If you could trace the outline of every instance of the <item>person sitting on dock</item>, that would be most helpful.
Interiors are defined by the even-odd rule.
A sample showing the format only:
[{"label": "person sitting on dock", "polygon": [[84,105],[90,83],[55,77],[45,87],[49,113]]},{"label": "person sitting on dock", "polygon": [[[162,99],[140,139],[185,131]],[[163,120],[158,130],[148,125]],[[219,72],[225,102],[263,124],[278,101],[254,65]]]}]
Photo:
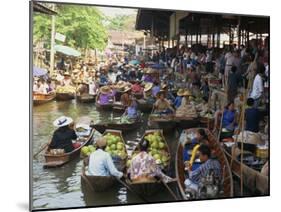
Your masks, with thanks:
[{"label": "person sitting on dock", "polygon": [[256,108],[254,106],[254,99],[252,98],[248,98],[247,101],[247,106],[250,107],[246,109],[245,112],[245,117],[246,125],[245,130],[250,131],[255,133],[259,132],[259,125],[261,114],[260,116],[260,111]]},{"label": "person sitting on dock", "polygon": [[140,181],[150,179],[155,179],[159,178],[163,180],[166,183],[174,180],[162,172],[160,167],[158,166],[154,157],[147,153],[149,145],[149,143],[147,140],[143,140],[140,144],[140,152],[132,158],[130,166],[128,170],[128,177],[133,181]]},{"label": "person sitting on dock", "polygon": [[214,159],[211,158],[211,151],[209,147],[205,144],[201,144],[199,148],[198,147],[200,163],[201,162],[202,163],[198,168],[191,172],[192,168],[191,164],[187,164],[187,168],[189,176],[185,181],[184,183],[186,187],[186,188],[190,188],[196,191],[198,190],[199,184],[202,178],[206,177],[209,173],[212,170],[216,178],[221,179],[222,175],[221,166],[218,160]]},{"label": "person sitting on dock", "polygon": [[158,94],[159,98],[155,103],[154,105],[155,111],[156,113],[165,114],[170,114],[175,112],[174,108],[171,106],[169,101],[165,98],[165,94],[164,91],[161,90]]},{"label": "person sitting on dock", "polygon": [[74,150],[73,143],[72,145],[72,140],[74,140],[78,137],[77,136],[73,128],[74,124],[72,118],[64,116],[61,116],[53,122],[53,125],[58,128],[54,133],[51,141],[50,146],[49,144],[50,149],[64,149],[65,153],[70,152]]},{"label": "person sitting on dock", "polygon": [[123,177],[123,173],[119,171],[118,171],[113,162],[112,158],[109,153],[105,152],[105,149],[107,145],[107,140],[103,137],[101,137],[96,140],[97,150],[94,152],[89,156],[88,175],[93,176],[114,176],[119,178],[119,179]]}]

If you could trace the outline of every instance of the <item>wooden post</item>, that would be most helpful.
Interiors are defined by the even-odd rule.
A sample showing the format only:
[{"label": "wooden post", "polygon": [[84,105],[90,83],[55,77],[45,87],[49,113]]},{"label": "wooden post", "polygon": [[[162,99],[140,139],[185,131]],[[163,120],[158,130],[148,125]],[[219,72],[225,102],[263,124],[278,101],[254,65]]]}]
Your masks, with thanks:
[{"label": "wooden post", "polygon": [[187,32],[185,35],[185,44],[187,47]]},{"label": "wooden post", "polygon": [[246,34],[247,32],[247,47],[249,47],[249,31],[247,30]]},{"label": "wooden post", "polygon": [[229,25],[229,46],[231,44],[232,40],[231,41],[232,36],[231,29],[231,25]]},{"label": "wooden post", "polygon": [[[51,41],[50,58],[50,75],[52,76],[54,72],[54,60],[55,52],[54,48],[55,44],[55,15],[52,15],[51,30]],[[55,4],[52,5],[52,10],[55,11]]]},{"label": "wooden post", "polygon": [[191,38],[190,40],[191,42],[190,41],[191,45],[192,47],[193,38],[192,33],[191,36],[190,35]]},{"label": "wooden post", "polygon": [[241,41],[241,31],[240,27],[241,23],[241,16],[239,16],[238,20],[238,24],[237,28],[238,32],[238,49],[240,49]]},{"label": "wooden post", "polygon": [[202,42],[202,33],[200,29],[199,39],[200,41],[200,45]]},{"label": "wooden post", "polygon": [[215,33],[213,33],[212,36],[212,48],[216,47],[215,46]]}]

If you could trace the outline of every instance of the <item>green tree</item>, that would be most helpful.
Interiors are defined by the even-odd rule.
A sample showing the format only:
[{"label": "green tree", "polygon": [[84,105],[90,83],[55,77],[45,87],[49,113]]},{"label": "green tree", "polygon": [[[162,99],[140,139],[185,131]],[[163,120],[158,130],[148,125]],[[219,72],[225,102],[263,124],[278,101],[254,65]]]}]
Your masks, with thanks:
[{"label": "green tree", "polygon": [[[64,44],[76,48],[81,49],[85,49],[89,48],[103,50],[106,46],[108,37],[106,29],[103,24],[104,17],[102,13],[97,9],[93,7],[84,6],[62,5],[57,5],[56,28],[56,32],[66,35],[66,40]],[[35,14],[33,26],[34,26],[34,42],[41,40],[46,40],[50,45],[51,27],[51,17],[43,14]]]}]

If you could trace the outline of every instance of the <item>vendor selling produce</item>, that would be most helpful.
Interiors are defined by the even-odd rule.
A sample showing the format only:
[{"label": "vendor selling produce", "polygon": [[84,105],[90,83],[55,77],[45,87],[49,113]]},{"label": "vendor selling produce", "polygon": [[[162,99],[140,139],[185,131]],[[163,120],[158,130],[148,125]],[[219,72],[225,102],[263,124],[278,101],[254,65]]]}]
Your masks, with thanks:
[{"label": "vendor selling produce", "polygon": [[53,122],[53,125],[58,128],[54,133],[50,144],[49,147],[51,149],[64,149],[65,153],[70,152],[74,150],[73,143],[72,145],[72,140],[74,140],[78,137],[73,129],[74,124],[72,118],[64,116],[61,116]]},{"label": "vendor selling produce", "polygon": [[95,176],[114,176],[120,178],[123,176],[123,173],[117,170],[109,153],[105,151],[106,145],[107,147],[107,142],[105,138],[101,137],[96,140],[97,150],[92,153],[91,154],[89,158],[88,175]]},{"label": "vendor selling produce", "polygon": [[154,105],[155,111],[155,113],[166,114],[170,114],[175,112],[174,108],[171,106],[169,101],[165,98],[165,94],[164,91],[161,90],[158,94],[159,98],[155,103]]},{"label": "vendor selling produce", "polygon": [[156,161],[153,156],[147,153],[149,145],[149,142],[145,139],[140,145],[140,152],[132,158],[132,160],[130,166],[128,170],[128,174],[129,178],[133,181],[150,180],[155,178],[159,178],[166,182],[166,183],[172,181],[172,178],[171,178],[163,173],[160,168],[156,163]]},{"label": "vendor selling produce", "polygon": [[112,103],[115,101],[115,96],[114,98],[113,92],[109,86],[104,86],[100,88],[100,91],[98,95],[97,94],[97,99],[99,103],[99,104],[104,105]]}]

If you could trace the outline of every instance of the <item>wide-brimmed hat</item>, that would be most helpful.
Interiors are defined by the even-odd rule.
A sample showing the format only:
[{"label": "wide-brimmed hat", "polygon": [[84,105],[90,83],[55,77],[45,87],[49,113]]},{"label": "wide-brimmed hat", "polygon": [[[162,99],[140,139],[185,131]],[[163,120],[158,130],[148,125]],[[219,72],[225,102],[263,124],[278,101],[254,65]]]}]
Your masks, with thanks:
[{"label": "wide-brimmed hat", "polygon": [[62,75],[67,76],[71,76],[69,72],[67,71]]},{"label": "wide-brimmed hat", "polygon": [[107,142],[105,138],[103,137],[101,137],[96,140],[96,145],[99,147],[105,147],[107,144]]},{"label": "wide-brimmed hat", "polygon": [[165,83],[164,82],[161,86],[162,91],[163,90],[166,89],[168,85]]},{"label": "wide-brimmed hat", "polygon": [[177,92],[177,96],[183,96],[185,91],[183,90],[185,89],[180,88]]},{"label": "wide-brimmed hat", "polygon": [[183,96],[192,96],[191,92],[189,90],[185,90],[183,94]]},{"label": "wide-brimmed hat", "polygon": [[154,73],[154,70],[151,68],[145,68],[144,71],[145,74],[150,74]]},{"label": "wide-brimmed hat", "polygon": [[153,84],[149,82],[150,83],[146,83],[144,87],[144,92],[146,92],[150,90],[153,86]]},{"label": "wide-brimmed hat", "polygon": [[127,83],[124,81],[120,81],[116,84],[116,88],[121,89],[125,87]]},{"label": "wide-brimmed hat", "polygon": [[123,86],[122,88],[118,90],[121,92],[125,93],[129,91],[130,89],[131,91],[132,85],[129,83],[127,83],[124,88]]},{"label": "wide-brimmed hat", "polygon": [[160,97],[161,94],[165,94],[165,90],[162,90],[162,89],[155,95],[158,97]]},{"label": "wide-brimmed hat", "polygon": [[73,121],[73,119],[69,117],[65,116],[62,116],[58,118],[53,122],[53,125],[56,127],[61,127],[66,126],[72,123]]},{"label": "wide-brimmed hat", "polygon": [[112,91],[110,87],[108,86],[104,86],[100,88],[100,92],[103,94],[107,94],[111,92]]},{"label": "wide-brimmed hat", "polygon": [[76,74],[80,72],[80,70],[79,69],[75,69],[71,72],[75,74]]}]

